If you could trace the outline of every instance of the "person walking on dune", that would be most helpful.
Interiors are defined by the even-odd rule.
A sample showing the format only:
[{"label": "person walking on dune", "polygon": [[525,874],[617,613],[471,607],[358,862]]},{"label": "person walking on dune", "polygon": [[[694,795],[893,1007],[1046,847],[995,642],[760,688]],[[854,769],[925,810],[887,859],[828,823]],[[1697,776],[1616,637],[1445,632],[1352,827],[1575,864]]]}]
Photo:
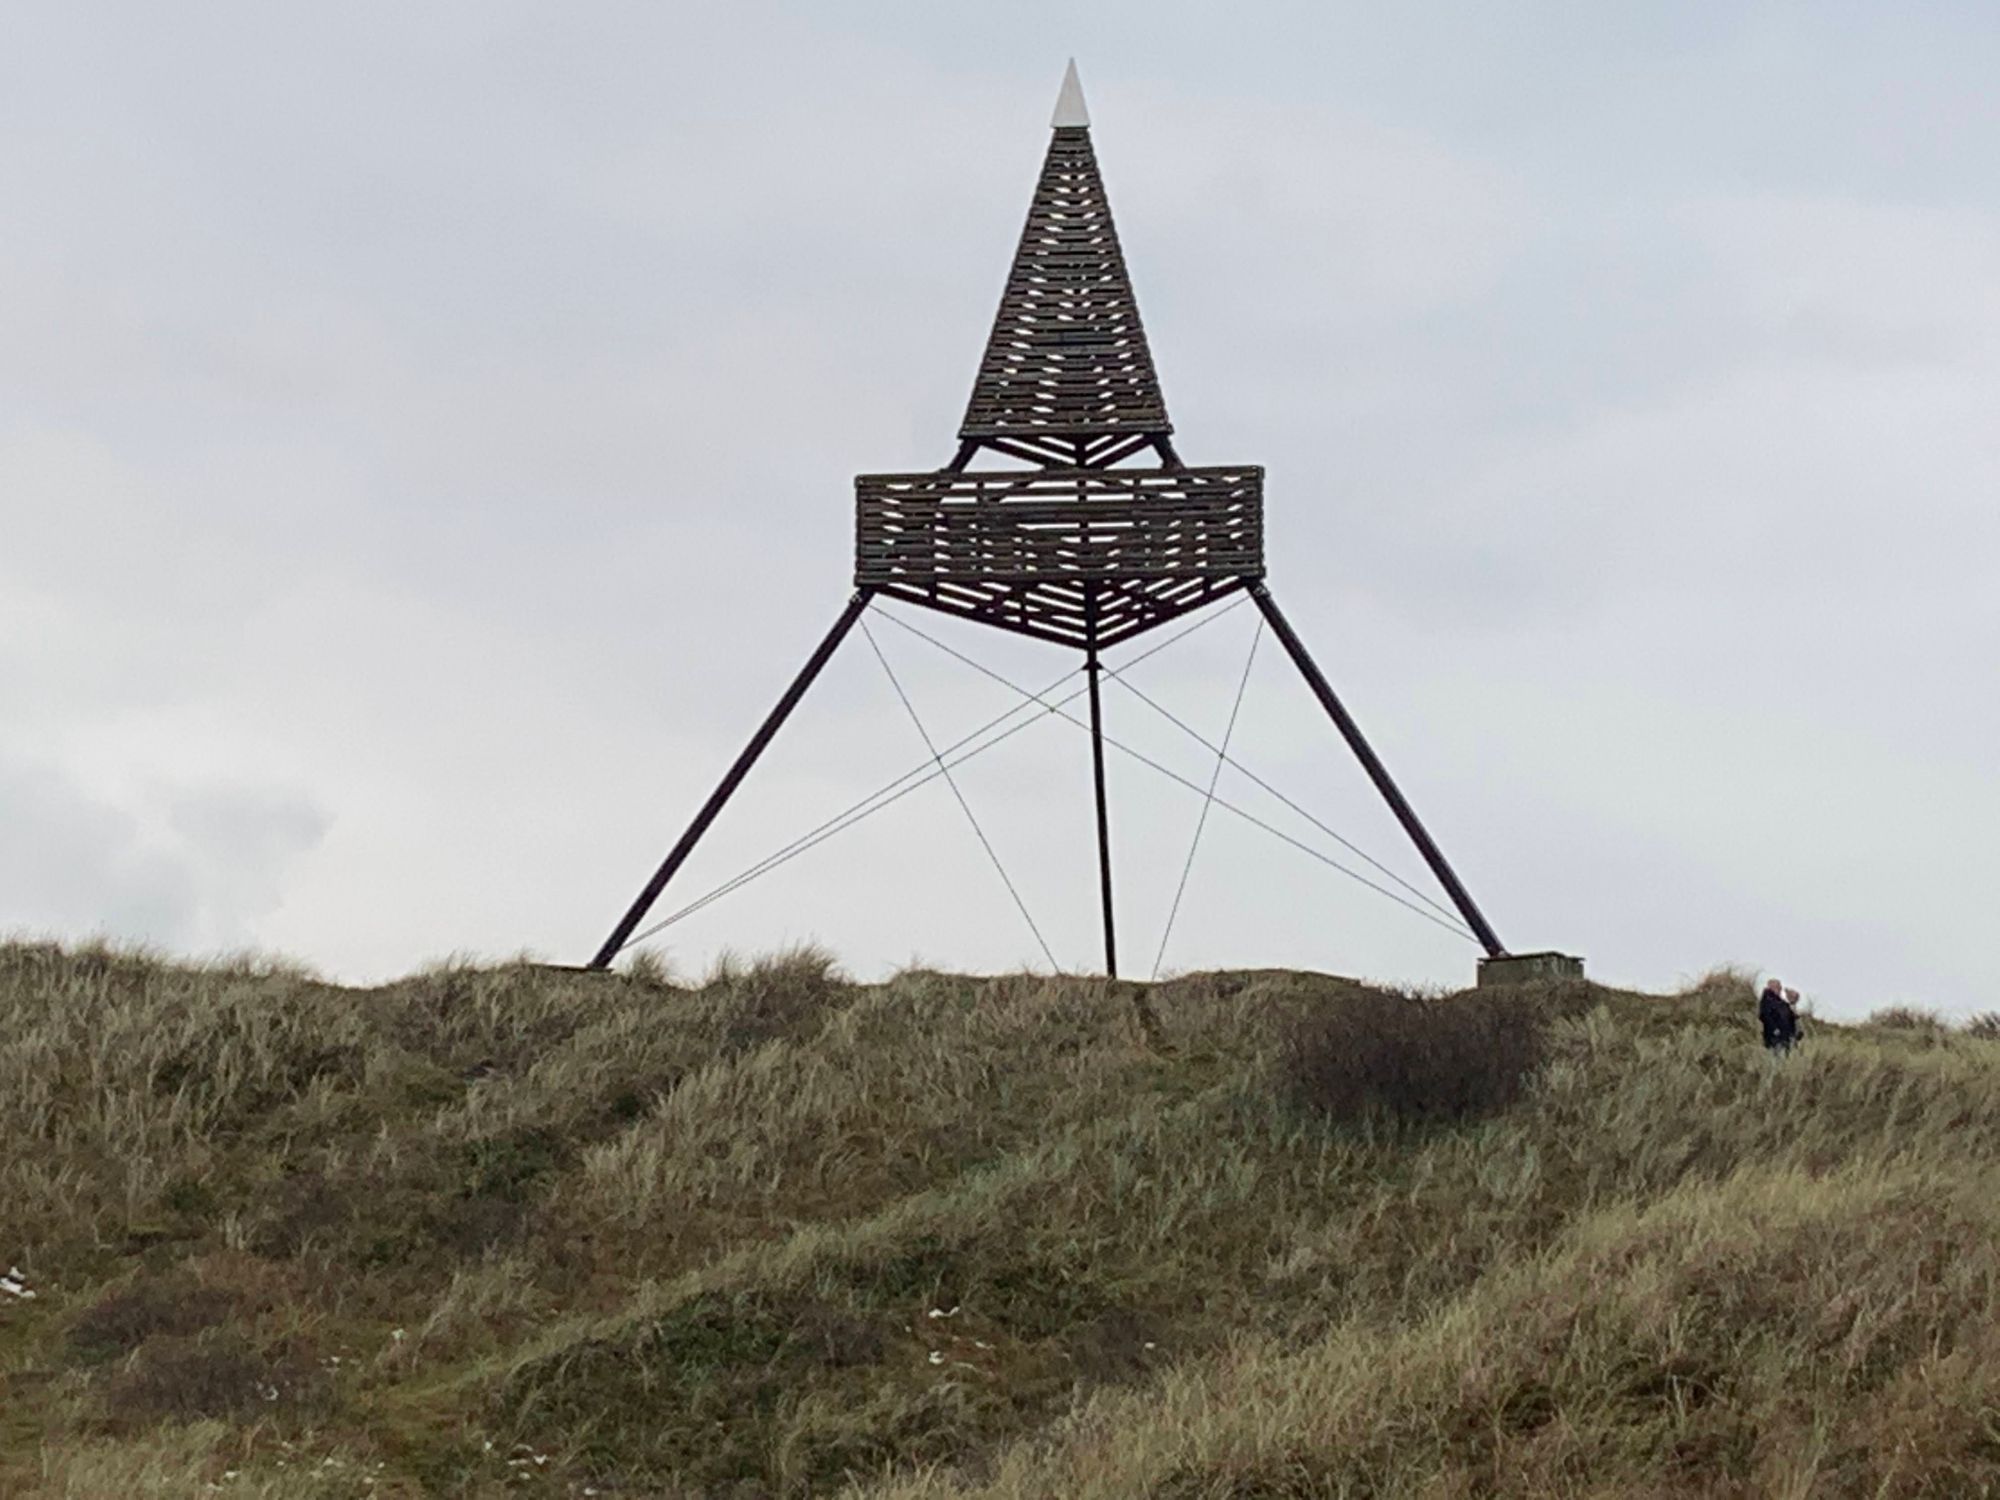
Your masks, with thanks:
[{"label": "person walking on dune", "polygon": [[1771,1052],[1781,1054],[1789,1052],[1799,1038],[1799,1023],[1795,1005],[1796,991],[1787,991],[1778,978],[1772,977],[1767,981],[1759,1001],[1758,1012],[1765,1048]]}]

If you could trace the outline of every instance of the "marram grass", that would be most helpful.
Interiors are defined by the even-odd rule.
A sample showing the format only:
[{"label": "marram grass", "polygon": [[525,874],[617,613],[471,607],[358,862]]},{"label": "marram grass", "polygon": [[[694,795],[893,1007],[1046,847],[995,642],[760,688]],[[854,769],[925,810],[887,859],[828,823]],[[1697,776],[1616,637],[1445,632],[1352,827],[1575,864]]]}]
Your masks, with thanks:
[{"label": "marram grass", "polygon": [[[617,977],[449,964],[381,989],[343,989],[275,964],[180,965],[139,953],[0,945],[0,1494],[86,1497],[455,1495],[1278,1496],[1974,1495],[2000,1491],[2000,1047],[1990,1026],[1816,1027],[1802,1053],[1778,1063],[1758,1046],[1748,983],[1726,972],[1665,998],[1573,986],[1515,997],[1504,1014],[1291,972],[1198,975],[1155,986],[910,972],[877,986],[846,983],[823,954],[798,951],[679,984],[654,964]],[[1417,1047],[1434,1029],[1521,1023],[1534,1047]],[[1503,1053],[1526,1087],[1463,1072]]]}]

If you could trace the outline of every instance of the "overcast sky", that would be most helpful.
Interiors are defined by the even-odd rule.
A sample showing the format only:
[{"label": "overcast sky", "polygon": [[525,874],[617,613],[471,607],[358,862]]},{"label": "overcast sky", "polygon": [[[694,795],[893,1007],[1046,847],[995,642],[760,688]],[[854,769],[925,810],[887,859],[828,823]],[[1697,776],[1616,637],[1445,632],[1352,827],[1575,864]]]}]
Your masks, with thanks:
[{"label": "overcast sky", "polygon": [[[852,474],[945,462],[1040,160],[1063,63],[1073,54],[1183,456],[1266,465],[1271,585],[1510,947],[1581,952],[1601,979],[1664,987],[1725,960],[1775,969],[1835,1014],[1912,1001],[1958,1012],[1998,1005],[2000,508],[2000,13],[1989,4],[1042,5],[12,4],[0,70],[0,931],[288,952],[341,979],[382,978],[453,953],[587,958],[849,593]],[[1047,964],[947,789],[935,783],[658,938],[677,967],[817,938],[866,977],[912,960],[978,971]],[[1220,811],[1209,819],[1164,967],[1295,966],[1434,984],[1468,980],[1477,949]],[[922,740],[856,635],[674,887],[691,899],[924,758]],[[1099,962],[1086,736],[1047,718],[964,768],[961,785],[1062,965]],[[1269,638],[1259,644],[1232,750],[1318,817],[1419,885],[1424,870]],[[1114,752],[1112,818],[1127,973],[1149,973],[1202,800]],[[1256,631],[1241,608],[1133,670],[1132,682],[1216,738]],[[886,622],[874,635],[941,743],[1011,706],[1010,693]],[[1037,689],[1076,664],[1063,652],[908,613],[904,617]],[[1204,785],[1214,761],[1128,694],[1106,689],[1111,733]],[[1354,863],[1232,771],[1221,795]]]}]

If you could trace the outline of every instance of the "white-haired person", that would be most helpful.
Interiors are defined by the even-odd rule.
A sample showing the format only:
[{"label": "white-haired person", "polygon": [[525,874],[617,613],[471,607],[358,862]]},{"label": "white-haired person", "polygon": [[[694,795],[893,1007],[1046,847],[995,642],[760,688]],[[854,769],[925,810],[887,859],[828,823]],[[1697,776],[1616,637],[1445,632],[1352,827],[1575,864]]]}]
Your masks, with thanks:
[{"label": "white-haired person", "polygon": [[1765,1047],[1771,1052],[1781,1054],[1789,1051],[1799,1039],[1799,1023],[1796,1007],[1798,991],[1786,989],[1778,978],[1774,976],[1767,980],[1759,1001],[1758,1013]]}]

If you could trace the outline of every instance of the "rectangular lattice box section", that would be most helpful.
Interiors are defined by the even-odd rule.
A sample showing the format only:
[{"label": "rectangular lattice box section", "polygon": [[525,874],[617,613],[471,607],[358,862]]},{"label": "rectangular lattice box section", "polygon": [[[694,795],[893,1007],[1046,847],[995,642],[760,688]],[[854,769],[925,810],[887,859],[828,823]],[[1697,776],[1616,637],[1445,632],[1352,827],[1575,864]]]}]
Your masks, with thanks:
[{"label": "rectangular lattice box section", "polygon": [[991,473],[935,472],[857,477],[857,584],[906,601],[1051,641],[1099,648],[1117,643],[1221,597],[1263,574],[1261,467],[1168,470],[1053,469]]},{"label": "rectangular lattice box section", "polygon": [[1046,470],[992,473],[934,472],[857,476],[856,584],[881,588],[901,583],[1117,579],[1121,580],[1238,579],[1262,577],[1262,469],[1256,465],[1165,470]]}]

